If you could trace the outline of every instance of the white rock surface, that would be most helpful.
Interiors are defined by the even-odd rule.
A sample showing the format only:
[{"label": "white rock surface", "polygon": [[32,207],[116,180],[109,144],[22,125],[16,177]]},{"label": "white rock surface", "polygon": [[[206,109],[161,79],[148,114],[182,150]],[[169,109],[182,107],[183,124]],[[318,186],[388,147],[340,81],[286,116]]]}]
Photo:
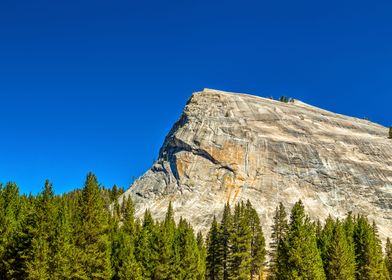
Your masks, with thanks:
[{"label": "white rock surface", "polygon": [[283,202],[289,210],[296,201],[301,199],[312,218],[324,218],[329,214],[336,217],[344,217],[348,211],[367,214],[370,219],[376,220],[382,238],[392,235],[392,140],[388,138],[388,129],[366,120],[340,115],[317,108],[296,100],[290,103],[285,103],[255,96],[205,89],[192,95],[182,115],[168,134],[160,151],[159,158],[145,174],[133,183],[124,195],[132,197],[136,203],[136,215],[142,216],[146,208],[150,208],[155,217],[163,219],[169,202],[172,201],[177,219],[181,216],[191,221],[196,230],[207,231],[214,214],[220,215],[225,203],[249,199],[257,209],[263,222],[265,234],[268,239],[274,211],[279,202]]}]

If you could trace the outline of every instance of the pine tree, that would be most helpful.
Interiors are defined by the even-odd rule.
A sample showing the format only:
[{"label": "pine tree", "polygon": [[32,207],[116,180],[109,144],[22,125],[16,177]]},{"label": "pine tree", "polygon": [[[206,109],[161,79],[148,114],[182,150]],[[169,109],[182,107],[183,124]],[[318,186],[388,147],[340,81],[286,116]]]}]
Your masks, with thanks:
[{"label": "pine tree", "polygon": [[346,233],[347,241],[348,245],[350,249],[350,253],[355,259],[355,251],[354,236],[354,232],[355,224],[354,219],[351,212],[349,212],[346,218],[343,223],[344,228]]},{"label": "pine tree", "polygon": [[232,229],[230,232],[230,249],[228,257],[228,270],[229,272],[228,279],[233,280],[243,280],[250,279],[251,275],[251,262],[252,264],[251,249],[252,233],[248,223],[247,217],[245,214],[245,208],[243,203],[236,205],[234,209],[234,216],[232,217],[233,223]]},{"label": "pine tree", "polygon": [[105,204],[96,176],[91,173],[89,173],[86,178],[85,184],[81,195],[78,207],[78,231],[76,234],[76,244],[80,252],[80,256],[78,260],[85,273],[85,276],[80,276],[92,279],[108,279],[111,275],[110,250],[109,233],[109,213],[107,209],[105,209]]},{"label": "pine tree", "polygon": [[378,238],[377,232],[375,224],[372,227],[369,223],[366,217],[359,215],[356,220],[354,231],[354,237],[356,257],[357,271],[357,279],[360,280],[387,279],[387,271],[383,259],[380,241]]},{"label": "pine tree", "polygon": [[154,279],[174,279],[176,274],[176,261],[174,247],[174,237],[175,239],[176,226],[174,218],[174,213],[171,202],[168,207],[165,219],[155,230],[154,239],[154,248],[156,252],[156,258],[157,266],[154,272]]},{"label": "pine tree", "polygon": [[206,279],[211,280],[218,280],[220,275],[222,275],[221,257],[220,250],[220,229],[215,217],[214,215],[211,225],[210,229],[207,236],[207,244],[206,267]]},{"label": "pine tree", "polygon": [[10,247],[13,246],[12,241],[16,233],[20,228],[20,224],[22,221],[24,213],[24,209],[17,185],[14,183],[8,183],[3,187],[0,183],[0,279],[7,279],[10,271],[13,258],[7,251],[12,250]]},{"label": "pine tree", "polygon": [[290,221],[288,232],[283,242],[283,244],[285,255],[279,257],[283,258],[282,263],[286,265],[286,271],[279,271],[279,279],[325,279],[325,276],[321,257],[317,247],[317,242],[315,234],[315,228],[305,213],[303,204],[300,200],[294,206],[291,212]]},{"label": "pine tree", "polygon": [[149,210],[146,210],[144,216],[142,225],[140,231],[137,236],[137,240],[135,243],[135,256],[140,265],[143,279],[153,279],[153,274],[156,268],[157,264],[156,260],[158,259],[156,251],[154,251],[153,247],[155,231],[157,226],[156,226]]},{"label": "pine tree", "polygon": [[392,244],[389,238],[387,238],[385,249],[385,264],[387,269],[389,273],[389,278],[392,279]]},{"label": "pine tree", "polygon": [[218,237],[219,241],[218,258],[219,264],[221,267],[220,271],[223,275],[219,275],[219,279],[225,280],[229,280],[229,262],[230,246],[231,246],[230,242],[232,227],[232,216],[230,206],[228,202],[224,207],[222,219],[220,225],[219,235]]},{"label": "pine tree", "polygon": [[112,276],[112,280],[139,280],[143,279],[142,274],[142,270],[134,254],[134,244],[133,244],[130,236],[121,228],[120,228],[117,233],[114,237],[112,248],[113,255],[114,275]]},{"label": "pine tree", "polygon": [[51,246],[52,254],[50,265],[51,279],[76,279],[81,269],[74,260],[77,252],[72,238],[73,236],[72,221],[71,212],[69,208],[69,203],[64,196],[63,198],[57,201],[54,226],[54,238]]},{"label": "pine tree", "polygon": [[197,235],[196,240],[199,252],[199,258],[198,275],[197,279],[201,280],[204,279],[205,279],[206,271],[206,259],[207,255],[206,248],[204,243],[204,239],[202,233],[199,231]]},{"label": "pine tree", "polygon": [[124,199],[121,209],[122,209],[122,216],[123,222],[121,227],[118,226],[118,222],[115,215],[113,217],[114,223],[112,243],[112,262],[113,270],[112,280],[127,280],[125,279],[137,280],[142,279],[142,270],[135,256],[135,243],[136,229],[134,217],[134,207],[131,198]]},{"label": "pine tree", "polygon": [[350,246],[347,240],[347,236],[345,231],[344,226],[341,222],[337,220],[333,225],[332,234],[330,239],[326,248],[325,257],[324,264],[325,262],[325,271],[328,279],[343,280],[355,280],[355,259],[351,252]]},{"label": "pine tree", "polygon": [[286,237],[288,229],[287,214],[284,205],[280,202],[275,211],[274,222],[272,226],[272,230],[270,248],[271,246],[270,257],[271,261],[270,266],[270,270],[269,279],[282,279],[282,273],[286,270],[285,263],[281,262],[285,259],[286,252],[283,245],[283,241]]},{"label": "pine tree", "polygon": [[[325,222],[324,226],[321,230],[318,235],[317,241],[319,250],[320,250],[320,255],[322,259],[325,269],[327,262],[327,256],[329,248],[334,237],[335,221],[331,216],[328,216]],[[318,224],[317,228],[319,228]],[[317,229],[315,230],[318,231]]]},{"label": "pine tree", "polygon": [[53,273],[50,268],[50,264],[53,256],[51,249],[54,242],[55,224],[54,198],[54,194],[51,183],[47,180],[46,180],[43,191],[36,200],[36,203],[34,207],[34,223],[31,228],[31,232],[32,236],[30,252],[26,265],[27,279],[50,279],[50,277]]},{"label": "pine tree", "polygon": [[124,198],[124,200],[122,206],[122,210],[123,228],[126,233],[132,238],[134,238],[136,234],[135,221],[135,211],[133,203],[131,198],[130,197],[128,198]]},{"label": "pine tree", "polygon": [[178,272],[175,277],[175,279],[184,280],[194,280],[201,279],[202,274],[200,275],[199,267],[201,262],[199,249],[193,230],[189,224],[185,220],[181,218],[179,222],[178,227],[176,233],[176,242],[175,240],[178,265]]},{"label": "pine tree", "polygon": [[250,249],[251,259],[251,271],[250,269],[252,279],[261,279],[263,272],[263,266],[265,259],[266,253],[265,244],[265,240],[264,236],[259,217],[256,211],[252,206],[248,199],[246,206],[246,214],[248,222],[249,227],[251,232]]},{"label": "pine tree", "polygon": [[14,233],[11,237],[8,250],[5,252],[5,256],[6,262],[4,263],[6,276],[4,279],[28,279],[27,264],[31,259],[31,255],[32,241],[36,236],[36,228],[37,222],[34,210],[34,205],[35,201],[34,197],[31,196],[26,200],[24,216],[19,228]]}]

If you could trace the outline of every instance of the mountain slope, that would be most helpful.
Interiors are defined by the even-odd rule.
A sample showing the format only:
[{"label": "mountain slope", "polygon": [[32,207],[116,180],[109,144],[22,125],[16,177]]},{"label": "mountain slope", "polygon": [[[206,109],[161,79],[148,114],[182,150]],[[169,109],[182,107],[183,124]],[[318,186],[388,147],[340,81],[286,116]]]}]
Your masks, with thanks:
[{"label": "mountain slope", "polygon": [[123,196],[132,196],[136,203],[137,215],[141,216],[146,208],[150,208],[157,218],[163,218],[168,203],[172,200],[177,218],[182,216],[190,220],[197,230],[206,231],[214,214],[219,214],[225,202],[231,202],[249,199],[257,209],[263,222],[267,237],[275,208],[279,202],[283,202],[289,209],[298,199],[302,199],[307,210],[313,217],[322,218],[330,214],[336,217],[344,216],[349,211],[368,214],[369,218],[377,220],[381,237],[392,236],[392,140],[388,138],[388,129],[369,121],[345,116],[326,111],[298,101],[286,103],[249,95],[205,89],[192,95],[179,119],[168,134],[160,151],[159,158],[145,174],[133,183]]}]

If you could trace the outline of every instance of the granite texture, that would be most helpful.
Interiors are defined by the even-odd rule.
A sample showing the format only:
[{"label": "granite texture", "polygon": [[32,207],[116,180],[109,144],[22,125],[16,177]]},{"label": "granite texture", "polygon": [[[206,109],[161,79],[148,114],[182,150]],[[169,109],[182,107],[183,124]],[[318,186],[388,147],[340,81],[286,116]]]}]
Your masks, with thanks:
[{"label": "granite texture", "polygon": [[163,218],[169,201],[172,201],[177,218],[184,217],[192,223],[196,230],[207,231],[214,214],[219,216],[225,203],[249,199],[256,208],[264,225],[265,234],[268,240],[274,209],[282,201],[288,209],[301,198],[310,216],[324,218],[330,214],[335,217],[344,217],[348,211],[365,214],[377,221],[381,238],[392,236],[392,140],[388,138],[388,128],[368,121],[337,114],[311,106],[297,100],[287,103],[249,95],[205,89],[192,95],[179,119],[168,134],[159,153],[159,158],[143,176],[136,180],[120,199],[130,195],[136,203],[136,216],[142,216],[146,208],[150,208],[155,217]]}]

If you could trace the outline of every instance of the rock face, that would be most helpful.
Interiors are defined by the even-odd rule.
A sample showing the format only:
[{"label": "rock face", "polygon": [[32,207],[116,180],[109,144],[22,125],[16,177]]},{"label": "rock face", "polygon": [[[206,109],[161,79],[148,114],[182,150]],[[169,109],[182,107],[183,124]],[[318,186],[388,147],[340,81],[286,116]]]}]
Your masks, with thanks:
[{"label": "rock face", "polygon": [[278,202],[283,202],[288,209],[301,198],[311,217],[324,218],[330,214],[336,217],[344,217],[348,211],[367,214],[369,218],[377,221],[381,238],[392,235],[392,140],[388,138],[388,129],[369,121],[340,115],[311,106],[296,100],[286,103],[249,95],[205,89],[192,95],[188,102],[182,115],[168,134],[160,151],[158,159],[146,173],[132,184],[123,196],[131,196],[136,203],[136,215],[141,216],[148,207],[157,218],[164,218],[168,204],[171,200],[177,217],[183,216],[192,223],[196,230],[207,231],[214,214],[219,216],[227,200],[231,203],[249,199],[258,211],[263,222],[265,235],[269,237],[273,214]]}]

